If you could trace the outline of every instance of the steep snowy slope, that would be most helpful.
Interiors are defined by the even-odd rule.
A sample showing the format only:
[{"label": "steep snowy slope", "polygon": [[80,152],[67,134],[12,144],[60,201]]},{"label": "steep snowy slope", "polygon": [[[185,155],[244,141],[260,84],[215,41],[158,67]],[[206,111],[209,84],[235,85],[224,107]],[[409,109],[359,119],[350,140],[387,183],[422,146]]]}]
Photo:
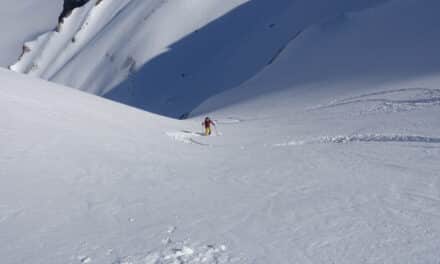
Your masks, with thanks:
[{"label": "steep snowy slope", "polygon": [[[386,2],[368,9],[350,7],[358,11],[326,19],[306,29],[287,45],[277,46],[275,54],[262,52],[271,40],[243,54],[246,47],[261,37],[258,29],[252,28],[250,35],[242,34],[249,25],[239,25],[229,37],[235,34],[248,40],[239,43],[216,40],[208,50],[202,50],[204,39],[240,20],[246,12],[234,14],[230,20],[221,20],[208,35],[201,29],[197,49],[192,66],[196,75],[186,73],[175,80],[165,80],[165,84],[187,82],[210,90],[195,99],[174,88],[152,91],[151,107],[159,112],[174,115],[203,101],[190,115],[190,120],[178,121],[142,111],[68,88],[4,70],[0,70],[0,191],[0,253],[2,263],[19,264],[23,263],[196,264],[250,263],[254,264],[329,263],[418,263],[437,264],[440,256],[440,85],[437,1],[400,0]],[[131,78],[133,95],[137,94],[137,86],[156,76],[158,81],[182,71],[166,65],[185,65],[193,46],[184,42],[175,54],[172,48]],[[40,54],[34,58],[66,58],[75,54],[59,76],[79,59],[85,51],[100,53],[89,45],[87,34],[74,39],[83,47],[77,50],[69,44],[58,56]],[[276,29],[280,35],[297,28],[279,21],[289,21],[292,10],[286,9],[286,16],[273,16],[276,21],[266,27],[269,36]],[[252,78],[236,88],[205,99],[252,71],[244,65],[267,66]],[[217,122],[217,129],[212,137],[201,137],[200,117],[208,114]],[[131,1],[127,4],[142,14],[150,1]],[[98,35],[112,41],[111,35],[102,32],[124,16],[117,15]],[[355,1],[341,1],[341,6],[328,2],[329,9],[344,9]],[[230,51],[243,58],[243,68],[238,70]],[[64,35],[49,35],[50,43],[65,43]],[[108,64],[96,68],[96,76],[108,76]],[[85,6],[71,17],[84,15],[98,7]],[[212,77],[216,70],[226,68],[229,78]],[[175,95],[166,108],[159,98]],[[83,68],[95,68],[92,53]],[[246,10],[257,10],[270,1],[249,1],[259,8]],[[158,52],[169,39],[164,37],[153,50]],[[269,13],[276,14],[282,6],[273,5]],[[74,20],[64,22],[65,27],[76,26]],[[115,40],[113,48],[119,52],[121,43]],[[205,54],[212,63],[206,64],[200,54]],[[122,25],[114,35],[126,33]],[[122,62],[127,58],[115,56],[112,60]],[[314,1],[295,1],[303,6]],[[168,2],[170,8],[180,1]],[[262,56],[250,56],[259,50]],[[78,80],[72,69],[72,80]],[[114,70],[115,79],[122,77]],[[215,2],[205,1],[207,7]],[[262,19],[264,26],[270,20]]]},{"label": "steep snowy slope", "polygon": [[[412,80],[397,80],[379,85],[361,82],[351,83],[334,81],[331,86],[307,85],[283,89],[257,97],[249,96],[233,105],[225,95],[213,99],[207,107],[223,103],[223,107],[211,113],[218,124],[217,137],[200,137],[200,120],[175,121],[147,113],[63,87],[0,70],[0,109],[2,113],[0,133],[0,244],[0,254],[4,263],[132,263],[137,264],[178,263],[252,263],[257,264],[278,263],[437,263],[440,256],[440,175],[440,131],[440,77],[435,74]],[[289,46],[285,53],[256,80],[234,90],[231,95],[243,96],[247,89],[263,91],[266,85],[278,86],[277,68],[282,66],[293,48]]]},{"label": "steep snowy slope", "polygon": [[294,1],[287,0],[271,1],[263,1],[258,0],[246,2],[223,16],[202,27],[198,31],[171,45],[169,51],[147,63],[140,71],[131,78],[105,95],[108,98],[120,101],[154,112],[174,117],[184,117],[199,104],[213,95],[239,85],[250,78],[260,70],[272,62],[282,48],[290,41],[294,40],[305,29],[312,25],[326,20],[346,12],[375,6],[384,1],[374,1],[366,0],[329,2],[320,0]]},{"label": "steep snowy slope", "polygon": [[6,67],[14,63],[23,51],[22,52],[23,43],[35,39],[36,37],[44,32],[53,30],[56,26],[58,17],[61,12],[63,4],[63,0],[42,0],[36,1],[20,0],[16,1],[4,0],[0,0],[0,30],[1,34],[0,41],[0,67]]},{"label": "steep snowy slope", "polygon": [[[425,85],[424,80],[438,76],[440,72],[440,54],[438,50],[440,43],[440,36],[437,29],[440,25],[440,18],[435,10],[440,10],[440,2],[433,0],[416,1],[411,0],[390,1],[377,7],[363,11],[344,13],[324,23],[315,25],[303,32],[279,53],[271,67],[267,67],[254,77],[239,87],[209,100],[193,111],[193,115],[201,114],[216,109],[220,109],[232,104],[258,97],[267,100],[265,96],[274,93],[283,93],[286,103],[290,102],[291,98],[299,95],[303,96],[308,93],[314,94],[318,89],[323,96],[323,101],[328,101],[337,93],[349,93],[355,95],[366,89],[379,90],[383,87],[406,85],[402,83],[414,80],[421,80],[421,88]],[[392,108],[392,103],[382,102]],[[426,103],[436,103],[436,101],[427,100]],[[413,87],[420,87],[417,81]],[[272,110],[277,105],[270,105]]]},{"label": "steep snowy slope", "polygon": [[16,71],[27,73],[83,90],[150,111],[170,116],[177,117],[184,115],[210,96],[238,85],[247,80],[269,63],[287,43],[311,25],[330,19],[343,13],[375,6],[385,0],[360,0],[352,1],[340,0],[331,3],[323,0],[303,0],[299,1],[283,0],[272,1],[258,0],[249,1],[241,0],[230,0],[226,1],[210,0],[163,1],[157,0],[130,0],[120,1],[110,0],[100,1],[98,5],[95,0],[83,7],[75,10],[62,26],[60,32],[54,32],[41,36],[35,41],[27,44],[32,50],[11,68]]},{"label": "steep snowy slope", "polygon": [[[179,39],[243,2],[239,0],[223,2],[215,1],[166,1],[152,0],[148,1],[132,0],[117,1],[111,0],[100,1],[92,0],[83,7],[75,9],[71,15],[65,19],[58,32],[51,32],[41,36],[35,41],[28,43],[30,50],[19,62],[11,67],[15,71],[21,72],[51,80],[57,80],[75,87],[86,89],[83,85],[87,85],[89,91],[97,93],[101,90],[108,91],[108,86],[126,78],[127,70],[134,70],[135,64],[141,65],[152,58],[167,50],[168,46]],[[64,72],[66,66],[67,77],[56,78]],[[96,80],[103,80],[97,85]]]}]

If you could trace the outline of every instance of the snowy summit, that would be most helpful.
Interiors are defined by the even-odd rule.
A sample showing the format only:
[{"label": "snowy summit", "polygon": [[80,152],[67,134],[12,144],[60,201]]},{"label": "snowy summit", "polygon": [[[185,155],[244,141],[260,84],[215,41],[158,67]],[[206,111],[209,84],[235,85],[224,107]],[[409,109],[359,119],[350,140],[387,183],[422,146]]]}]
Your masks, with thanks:
[{"label": "snowy summit", "polygon": [[403,263],[438,264],[440,260],[440,37],[440,2],[436,0],[154,0],[14,1],[0,0],[0,209],[0,263],[13,264],[176,264],[234,264]]}]

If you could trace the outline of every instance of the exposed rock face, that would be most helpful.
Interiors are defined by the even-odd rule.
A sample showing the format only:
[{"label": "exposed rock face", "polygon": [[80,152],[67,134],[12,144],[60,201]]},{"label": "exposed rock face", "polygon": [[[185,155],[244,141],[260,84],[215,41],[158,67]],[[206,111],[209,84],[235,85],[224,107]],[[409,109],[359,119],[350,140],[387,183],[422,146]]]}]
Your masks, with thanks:
[{"label": "exposed rock face", "polygon": [[64,18],[68,16],[72,11],[74,9],[78,7],[80,7],[87,3],[90,0],[64,0],[64,3],[63,10],[60,16],[59,17],[59,23],[62,23]]}]

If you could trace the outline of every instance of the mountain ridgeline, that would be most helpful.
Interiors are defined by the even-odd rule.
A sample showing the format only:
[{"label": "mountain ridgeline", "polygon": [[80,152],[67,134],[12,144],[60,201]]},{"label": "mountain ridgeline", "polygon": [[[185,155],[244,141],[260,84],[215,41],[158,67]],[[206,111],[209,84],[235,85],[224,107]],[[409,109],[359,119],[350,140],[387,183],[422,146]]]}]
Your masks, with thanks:
[{"label": "mountain ridgeline", "polygon": [[[305,81],[321,80],[326,72],[340,71],[341,78],[352,76],[354,71],[372,78],[398,75],[403,71],[415,74],[417,70],[403,69],[405,65],[414,65],[413,52],[405,47],[416,38],[410,37],[427,34],[431,37],[430,25],[438,23],[430,11],[438,7],[438,2],[426,0],[423,6],[408,0],[398,3],[387,0],[338,0],[331,3],[325,0],[279,0],[275,1],[259,0],[220,1],[216,0],[167,1],[163,0],[107,0],[73,1],[66,1],[56,32],[48,32],[25,44],[22,56],[10,69],[81,90],[151,112],[175,118],[186,118],[209,98],[239,86],[253,79],[267,68],[275,67],[289,54],[286,70],[300,85]],[[287,53],[290,48],[307,49],[300,45],[315,32],[319,40],[313,45],[330,44],[339,31],[356,24],[357,20],[365,16],[371,16],[376,12],[389,12],[382,17],[394,17],[383,25],[395,25],[397,32],[406,32],[401,34],[402,41],[387,38],[378,31],[371,31],[369,26],[377,23],[373,18],[357,31],[358,39],[365,39],[362,45],[354,41],[345,45],[344,51],[358,50],[361,55],[368,47],[364,44],[372,42],[380,48],[374,50],[383,54],[381,61],[372,55],[363,59],[379,66],[356,70],[367,63],[348,62],[351,67],[333,65],[348,57],[343,53],[332,61],[314,61],[330,55],[316,56],[316,52],[305,57],[305,50]],[[409,10],[414,6],[413,15],[406,19],[397,14]],[[382,72],[371,72],[382,67],[386,58],[391,63]],[[405,63],[394,64],[389,54],[393,54]],[[339,44],[330,54],[339,54]],[[290,65],[298,62],[298,69],[294,71]],[[424,69],[436,66],[425,63]],[[317,51],[325,53],[330,49],[322,49]],[[279,90],[272,86],[269,92]],[[394,45],[400,45],[400,49],[393,49]],[[432,35],[433,41],[427,43],[434,43],[437,39]],[[313,71],[320,73],[309,77]],[[253,90],[247,97],[257,93]],[[429,49],[418,51],[429,53]],[[384,31],[389,29],[380,24]],[[402,25],[409,24],[405,29]]]}]

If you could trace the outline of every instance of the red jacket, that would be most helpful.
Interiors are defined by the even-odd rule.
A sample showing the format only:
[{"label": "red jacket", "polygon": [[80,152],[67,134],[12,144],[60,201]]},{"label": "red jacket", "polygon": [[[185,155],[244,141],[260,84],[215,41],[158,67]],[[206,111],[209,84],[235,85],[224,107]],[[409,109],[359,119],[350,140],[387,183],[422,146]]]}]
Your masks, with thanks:
[{"label": "red jacket", "polygon": [[206,119],[202,124],[206,127],[204,128],[208,128],[212,125],[215,126],[215,124],[212,120],[208,119]]}]

